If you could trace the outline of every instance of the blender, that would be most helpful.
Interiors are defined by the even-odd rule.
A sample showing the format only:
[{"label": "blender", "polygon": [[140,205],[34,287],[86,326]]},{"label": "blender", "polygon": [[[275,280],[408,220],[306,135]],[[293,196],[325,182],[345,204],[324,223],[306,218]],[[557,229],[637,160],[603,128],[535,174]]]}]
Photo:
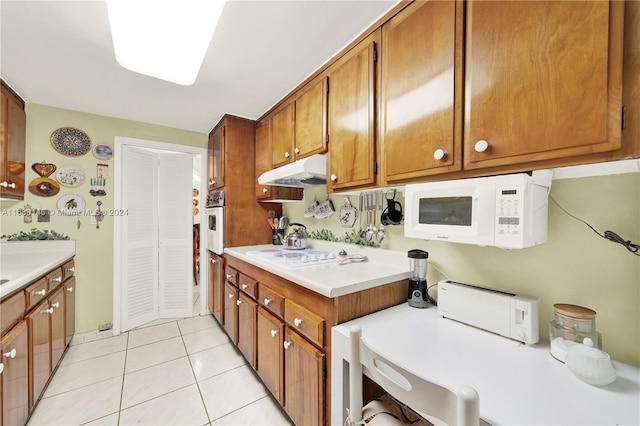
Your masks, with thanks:
[{"label": "blender", "polygon": [[409,263],[409,268],[410,276],[408,286],[408,302],[409,306],[419,308],[428,308],[427,283],[426,277],[427,273],[428,252],[417,249],[408,251]]}]

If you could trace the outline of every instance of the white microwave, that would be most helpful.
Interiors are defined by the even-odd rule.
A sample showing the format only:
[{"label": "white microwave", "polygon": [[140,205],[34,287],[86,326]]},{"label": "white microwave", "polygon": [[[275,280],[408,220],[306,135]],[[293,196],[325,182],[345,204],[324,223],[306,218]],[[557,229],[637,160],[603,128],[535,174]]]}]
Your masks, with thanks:
[{"label": "white microwave", "polygon": [[552,179],[552,170],[536,170],[530,175],[525,173],[415,184],[405,186],[405,214],[404,233],[405,237],[515,249],[526,248],[546,242],[547,238],[548,210],[548,195]]}]

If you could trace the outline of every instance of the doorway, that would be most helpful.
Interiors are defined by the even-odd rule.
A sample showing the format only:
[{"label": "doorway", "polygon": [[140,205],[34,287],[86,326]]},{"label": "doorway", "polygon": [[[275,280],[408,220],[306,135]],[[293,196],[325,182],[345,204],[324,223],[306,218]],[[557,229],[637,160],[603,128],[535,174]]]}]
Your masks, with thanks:
[{"label": "doorway", "polygon": [[[115,172],[114,211],[127,212],[114,221],[114,306],[113,325],[114,335],[161,318],[178,318],[193,316],[193,216],[192,199],[194,184],[194,164],[200,164],[199,170],[206,170],[201,164],[206,161],[206,149],[128,138],[115,137]],[[199,286],[200,313],[206,313],[206,286]]]}]

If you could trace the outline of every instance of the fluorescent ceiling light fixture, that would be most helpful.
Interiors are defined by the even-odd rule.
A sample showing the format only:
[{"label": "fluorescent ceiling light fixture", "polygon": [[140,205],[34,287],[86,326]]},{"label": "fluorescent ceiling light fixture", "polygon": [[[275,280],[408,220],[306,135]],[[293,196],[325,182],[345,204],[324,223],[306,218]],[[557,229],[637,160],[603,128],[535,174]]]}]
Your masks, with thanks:
[{"label": "fluorescent ceiling light fixture", "polygon": [[106,0],[116,59],[121,66],[132,71],[183,85],[190,85],[195,82],[225,2],[224,0]]}]

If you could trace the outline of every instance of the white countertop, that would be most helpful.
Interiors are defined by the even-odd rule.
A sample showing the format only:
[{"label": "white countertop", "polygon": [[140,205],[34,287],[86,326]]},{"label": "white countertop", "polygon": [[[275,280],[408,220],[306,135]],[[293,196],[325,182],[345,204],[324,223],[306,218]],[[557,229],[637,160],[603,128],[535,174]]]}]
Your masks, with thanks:
[{"label": "white countertop", "polygon": [[331,263],[293,268],[279,266],[257,257],[247,254],[248,252],[270,248],[277,248],[283,246],[263,245],[225,248],[224,253],[233,256],[300,285],[329,298],[333,298],[409,278],[409,262],[406,252],[396,251],[316,240],[308,240],[308,248],[331,251],[337,254],[342,248],[349,254],[361,253],[367,256],[368,260],[360,263],[353,262],[340,265],[336,263]]},{"label": "white countertop", "polygon": [[0,285],[0,298],[10,294],[69,259],[75,255],[75,240],[46,240],[44,241],[16,241],[0,243],[0,279],[8,279],[9,281]]},{"label": "white countertop", "polygon": [[[349,356],[348,335],[350,326],[356,324],[362,327],[363,338],[377,351],[410,371],[454,389],[466,385],[476,388],[480,397],[480,417],[488,423],[498,425],[571,425],[640,424],[640,369],[614,361],[617,378],[612,384],[599,388],[579,381],[565,365],[551,356],[547,341],[530,346],[441,317],[434,306],[424,309],[411,308],[406,303],[335,326],[332,330],[332,378],[345,377],[340,369]],[[332,424],[342,424],[342,397],[343,387],[338,379],[332,385]]]}]

